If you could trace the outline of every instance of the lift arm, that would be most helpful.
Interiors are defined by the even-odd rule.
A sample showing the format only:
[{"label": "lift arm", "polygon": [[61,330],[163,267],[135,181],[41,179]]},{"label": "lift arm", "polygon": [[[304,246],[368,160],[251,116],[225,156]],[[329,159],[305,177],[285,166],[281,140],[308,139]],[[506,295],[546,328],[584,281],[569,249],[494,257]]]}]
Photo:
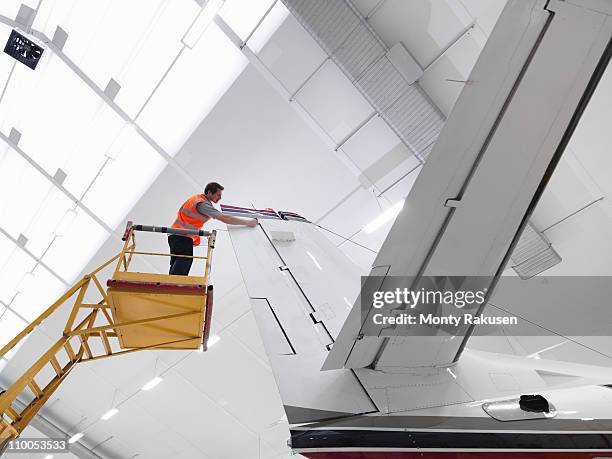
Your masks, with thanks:
[{"label": "lift arm", "polygon": [[[213,286],[208,284],[216,232],[188,230],[132,224],[128,222],[123,238],[124,244],[120,252],[77,282],[46,310],[0,350],[0,357],[4,356],[55,312],[73,302],[71,311],[61,337],[6,390],[0,394],[0,452],[4,448],[8,440],[17,438],[76,365],[80,363],[148,349],[172,348],[183,349],[207,349],[212,311]],[[128,271],[134,255],[171,256],[167,254],[136,251],[135,231],[143,231],[187,235],[198,235],[207,237],[207,253],[205,257],[193,256],[189,258],[205,260],[203,277],[193,276],[175,276],[132,272]],[[130,320],[122,318],[135,306],[144,301],[160,303],[166,309],[152,308],[153,314]],[[152,276],[165,282],[154,282],[125,281],[130,287],[116,288],[112,281],[130,274],[136,279]],[[115,262],[116,266],[107,291],[99,280],[103,270]],[[101,298],[97,303],[86,303],[85,297],[92,284]],[[43,382],[44,367],[53,369],[54,377]],[[125,343],[135,341],[146,344],[126,347]],[[99,339],[102,346],[91,346],[92,338]],[[175,306],[183,307],[183,312],[171,312]],[[147,333],[146,338],[139,340],[139,333]],[[180,335],[186,326],[190,333]],[[16,401],[26,400],[25,407]],[[121,301],[112,298],[121,294]]]}]

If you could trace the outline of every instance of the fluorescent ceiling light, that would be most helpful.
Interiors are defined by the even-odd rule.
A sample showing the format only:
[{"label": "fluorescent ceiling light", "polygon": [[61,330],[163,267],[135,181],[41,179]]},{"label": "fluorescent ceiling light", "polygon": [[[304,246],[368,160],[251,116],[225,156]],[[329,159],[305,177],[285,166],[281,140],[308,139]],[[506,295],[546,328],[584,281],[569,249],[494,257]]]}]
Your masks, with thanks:
[{"label": "fluorescent ceiling light", "polygon": [[72,444],[80,440],[84,435],[84,433],[80,432],[75,434],[67,441],[71,444]]},{"label": "fluorescent ceiling light", "polygon": [[103,420],[107,420],[109,419],[118,413],[119,410],[115,407],[114,407],[108,411],[101,416],[100,419]]},{"label": "fluorescent ceiling light", "polygon": [[402,209],[404,205],[404,201],[402,200],[389,208],[367,225],[364,227],[363,231],[368,234],[372,233],[381,227],[386,223],[396,218]]},{"label": "fluorescent ceiling light", "polygon": [[48,455],[43,458],[44,459],[53,459],[54,456],[51,454]]},{"label": "fluorescent ceiling light", "polygon": [[182,39],[182,42],[192,50],[196,45],[208,27],[223,5],[223,0],[208,0],[206,4],[194,21]]},{"label": "fluorescent ceiling light", "polygon": [[146,391],[153,389],[155,387],[163,381],[163,380],[164,379],[159,376],[157,376],[148,382],[143,386],[142,386],[141,390]]}]

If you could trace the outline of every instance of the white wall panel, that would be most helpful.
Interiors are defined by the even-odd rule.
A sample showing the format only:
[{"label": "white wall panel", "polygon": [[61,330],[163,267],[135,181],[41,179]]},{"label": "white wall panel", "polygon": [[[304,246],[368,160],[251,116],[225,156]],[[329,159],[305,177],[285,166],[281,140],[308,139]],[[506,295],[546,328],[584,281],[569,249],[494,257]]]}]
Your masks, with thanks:
[{"label": "white wall panel", "polygon": [[466,81],[482,49],[482,45],[474,38],[475,31],[469,31],[459,40],[439,59],[426,71],[419,81],[421,86],[440,110],[448,117],[456,101],[464,87],[462,81]]},{"label": "white wall panel", "polygon": [[274,35],[258,54],[263,62],[290,93],[294,93],[299,87],[316,69],[328,57],[325,53],[291,14],[278,29]]},{"label": "white wall panel", "polygon": [[83,203],[112,228],[122,224],[128,212],[161,172],[168,163],[133,129],[127,128],[115,145],[118,150],[116,154],[116,159],[110,159],[95,180],[83,199]]},{"label": "white wall panel", "polygon": [[79,210],[73,224],[62,237],[54,240],[49,249],[42,259],[48,266],[69,282],[74,281],[85,265],[93,256],[109,235],[106,230],[81,210]]},{"label": "white wall panel", "polygon": [[408,2],[403,0],[386,0],[370,19],[370,23],[386,43],[390,47],[400,41],[404,44],[423,68],[429,64],[460,32],[464,26],[454,13],[446,2],[435,0],[413,0]]},{"label": "white wall panel", "polygon": [[374,110],[336,65],[332,61],[327,61],[298,93],[296,98],[334,140],[339,142],[366,119]]},{"label": "white wall panel", "polygon": [[55,276],[42,266],[38,265],[33,271],[34,278],[28,288],[18,295],[11,304],[11,308],[13,309],[26,319],[32,321],[58,299],[63,294],[66,289],[66,285],[55,277]]}]

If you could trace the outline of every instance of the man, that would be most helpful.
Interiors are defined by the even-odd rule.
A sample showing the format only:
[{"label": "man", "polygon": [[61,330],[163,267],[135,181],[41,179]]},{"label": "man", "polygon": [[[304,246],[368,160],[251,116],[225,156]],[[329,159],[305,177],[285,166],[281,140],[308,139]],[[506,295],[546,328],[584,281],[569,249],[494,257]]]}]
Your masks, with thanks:
[{"label": "man", "polygon": [[[203,194],[194,195],[185,201],[179,210],[175,221],[172,225],[173,228],[178,228],[194,230],[199,230],[206,222],[212,218],[228,224],[241,225],[255,227],[258,223],[256,219],[246,219],[225,215],[215,208],[212,204],[220,201],[224,187],[215,182],[207,183]],[[168,240],[171,255],[178,255],[193,256],[193,247],[200,244],[200,236],[191,236],[169,235]],[[170,256],[170,275],[188,275],[193,259],[189,258]]]}]

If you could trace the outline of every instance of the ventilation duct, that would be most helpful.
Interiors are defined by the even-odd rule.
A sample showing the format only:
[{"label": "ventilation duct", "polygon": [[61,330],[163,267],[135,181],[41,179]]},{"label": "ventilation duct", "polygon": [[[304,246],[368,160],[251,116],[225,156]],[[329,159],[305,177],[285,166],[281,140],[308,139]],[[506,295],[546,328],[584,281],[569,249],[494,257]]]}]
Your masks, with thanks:
[{"label": "ventilation duct", "polygon": [[375,109],[381,117],[420,161],[424,162],[431,150],[444,124],[444,118],[417,83],[406,79],[397,67],[396,52],[392,52],[375,33],[352,4],[347,0],[282,0],[284,4]]}]

